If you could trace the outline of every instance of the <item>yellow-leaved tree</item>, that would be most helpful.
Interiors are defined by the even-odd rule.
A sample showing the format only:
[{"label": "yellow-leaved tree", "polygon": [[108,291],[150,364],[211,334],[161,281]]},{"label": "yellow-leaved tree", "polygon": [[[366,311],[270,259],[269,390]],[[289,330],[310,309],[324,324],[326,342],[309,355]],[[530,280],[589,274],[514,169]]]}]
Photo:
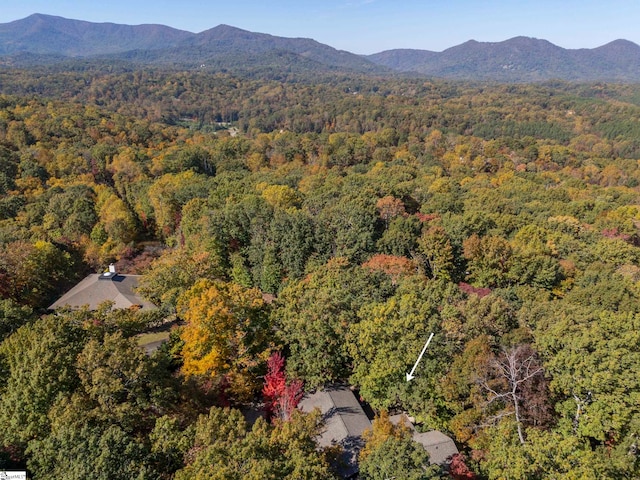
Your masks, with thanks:
[{"label": "yellow-leaved tree", "polygon": [[228,393],[240,400],[247,398],[260,386],[257,376],[259,369],[269,356],[271,347],[269,338],[273,337],[269,324],[267,306],[259,289],[249,289],[238,284],[214,280],[201,279],[178,299],[178,314],[187,323],[180,334],[184,344],[182,351],[183,361],[183,373],[187,376],[199,376],[225,382],[228,387]]}]

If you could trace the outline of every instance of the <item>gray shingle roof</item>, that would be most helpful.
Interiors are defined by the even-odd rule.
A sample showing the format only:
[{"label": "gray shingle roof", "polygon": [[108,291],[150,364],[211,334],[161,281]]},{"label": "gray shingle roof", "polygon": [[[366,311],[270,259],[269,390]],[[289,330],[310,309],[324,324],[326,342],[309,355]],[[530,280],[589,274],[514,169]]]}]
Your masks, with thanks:
[{"label": "gray shingle roof", "polygon": [[335,386],[326,388],[304,397],[298,407],[304,412],[311,412],[317,407],[320,411],[324,421],[325,429],[316,439],[319,446],[324,447],[335,445],[339,445],[344,449],[344,454],[341,459],[343,464],[339,466],[339,472],[347,479],[358,472],[357,461],[358,454],[363,445],[362,435],[365,430],[371,427],[371,423],[361,406],[350,389],[343,386]]},{"label": "gray shingle roof", "polygon": [[143,309],[152,309],[157,308],[154,304],[137,295],[135,289],[141,276],[137,275],[123,275],[117,274],[110,277],[103,274],[91,274],[84,279],[49,307],[52,310],[66,306],[76,309],[86,306],[93,311],[98,305],[106,301],[114,301],[114,308],[128,308],[138,304]]},{"label": "gray shingle roof", "polygon": [[446,465],[452,456],[459,452],[453,440],[442,432],[436,430],[423,433],[414,432],[413,436],[413,440],[421,444],[429,454],[429,460],[431,464]]},{"label": "gray shingle roof", "polygon": [[416,442],[421,444],[429,454],[429,459],[431,464],[446,465],[451,457],[459,452],[453,440],[442,432],[435,430],[423,433],[417,432],[413,424],[405,414],[401,414],[390,417],[390,421],[395,424],[403,423],[413,431],[412,435],[412,439]]}]

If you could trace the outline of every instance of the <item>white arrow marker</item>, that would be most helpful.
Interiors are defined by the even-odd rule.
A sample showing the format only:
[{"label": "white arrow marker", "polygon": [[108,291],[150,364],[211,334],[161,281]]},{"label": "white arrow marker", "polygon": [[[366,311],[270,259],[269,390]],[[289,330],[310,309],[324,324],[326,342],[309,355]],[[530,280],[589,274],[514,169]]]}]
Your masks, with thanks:
[{"label": "white arrow marker", "polygon": [[420,354],[416,362],[411,371],[411,372],[406,374],[406,381],[408,382],[415,378],[414,373],[428,346],[434,335],[433,331],[429,337]]}]

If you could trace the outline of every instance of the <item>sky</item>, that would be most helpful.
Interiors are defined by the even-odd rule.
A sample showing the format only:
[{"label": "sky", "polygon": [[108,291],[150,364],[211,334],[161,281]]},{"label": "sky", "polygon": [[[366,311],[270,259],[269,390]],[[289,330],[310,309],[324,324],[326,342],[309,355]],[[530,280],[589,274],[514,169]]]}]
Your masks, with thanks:
[{"label": "sky", "polygon": [[196,33],[224,24],[251,31],[286,37],[302,37],[311,38],[335,48],[359,54],[369,54],[396,48],[411,48],[435,51],[441,51],[472,39],[483,42],[500,42],[516,36],[526,36],[546,40],[565,48],[593,48],[621,38],[640,44],[640,0],[472,0],[321,0],[315,1],[291,0],[0,0],[0,24],[24,18],[33,13],[41,13],[94,22],[109,22],[133,25],[156,23]]}]

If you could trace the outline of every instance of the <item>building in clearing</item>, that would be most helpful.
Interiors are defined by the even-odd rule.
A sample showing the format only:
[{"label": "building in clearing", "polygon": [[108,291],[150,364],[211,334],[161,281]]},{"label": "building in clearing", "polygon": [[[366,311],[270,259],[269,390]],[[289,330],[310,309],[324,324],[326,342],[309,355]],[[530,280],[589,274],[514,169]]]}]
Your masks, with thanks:
[{"label": "building in clearing", "polygon": [[136,307],[148,310],[157,308],[154,304],[138,295],[135,290],[141,275],[125,275],[117,273],[114,266],[110,265],[108,272],[90,275],[85,278],[50,306],[50,310],[66,307],[73,309],[80,309],[87,306],[91,311],[97,309],[98,305],[107,301],[113,302],[113,308],[127,308]]}]

